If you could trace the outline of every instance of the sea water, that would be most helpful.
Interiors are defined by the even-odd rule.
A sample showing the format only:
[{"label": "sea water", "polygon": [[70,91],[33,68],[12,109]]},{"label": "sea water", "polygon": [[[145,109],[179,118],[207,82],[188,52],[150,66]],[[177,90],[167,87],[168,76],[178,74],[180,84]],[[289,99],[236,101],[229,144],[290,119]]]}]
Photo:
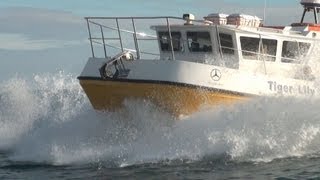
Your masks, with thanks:
[{"label": "sea water", "polygon": [[288,98],[259,98],[230,107],[223,107],[213,110],[205,109],[175,122],[171,116],[147,101],[130,99],[124,102],[125,109],[117,112],[95,112],[85,94],[82,90],[75,75],[63,72],[34,75],[32,78],[15,77],[2,82],[0,87],[0,179],[107,179],[118,178],[141,179],[265,179],[273,178],[282,179],[303,179],[320,177],[320,101],[312,100],[300,100]]}]

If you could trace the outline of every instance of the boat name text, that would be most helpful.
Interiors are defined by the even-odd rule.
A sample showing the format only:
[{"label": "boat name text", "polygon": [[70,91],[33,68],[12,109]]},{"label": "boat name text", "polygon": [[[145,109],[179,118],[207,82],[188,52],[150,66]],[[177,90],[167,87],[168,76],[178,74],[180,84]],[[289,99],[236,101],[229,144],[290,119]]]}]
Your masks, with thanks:
[{"label": "boat name text", "polygon": [[269,89],[271,91],[276,92],[282,94],[284,93],[289,94],[293,94],[297,92],[298,93],[304,95],[314,95],[315,93],[315,89],[310,88],[310,86],[306,85],[299,85],[295,86],[282,84],[278,83],[275,81],[268,81]]}]

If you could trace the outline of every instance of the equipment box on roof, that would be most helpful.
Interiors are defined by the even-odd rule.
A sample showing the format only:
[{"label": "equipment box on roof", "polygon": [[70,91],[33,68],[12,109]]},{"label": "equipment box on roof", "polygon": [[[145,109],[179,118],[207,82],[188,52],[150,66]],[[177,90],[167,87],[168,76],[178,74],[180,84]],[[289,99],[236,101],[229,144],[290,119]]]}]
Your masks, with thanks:
[{"label": "equipment box on roof", "polygon": [[261,22],[261,19],[255,16],[248,15],[242,14],[231,14],[233,15],[229,15],[227,19],[227,24],[235,25],[240,26],[244,26],[259,27]]},{"label": "equipment box on roof", "polygon": [[214,24],[217,25],[227,24],[227,19],[228,15],[226,14],[217,13],[213,13],[211,14],[207,15],[209,16],[204,17],[205,20],[210,21]]}]

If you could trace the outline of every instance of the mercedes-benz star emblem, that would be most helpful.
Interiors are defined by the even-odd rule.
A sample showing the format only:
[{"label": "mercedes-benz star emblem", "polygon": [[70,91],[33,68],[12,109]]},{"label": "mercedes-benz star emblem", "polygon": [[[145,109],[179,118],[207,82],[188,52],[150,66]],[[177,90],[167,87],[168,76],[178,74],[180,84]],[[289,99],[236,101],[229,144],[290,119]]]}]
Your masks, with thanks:
[{"label": "mercedes-benz star emblem", "polygon": [[211,72],[211,78],[215,81],[219,81],[220,80],[222,75],[220,71],[221,70],[215,69],[214,68]]}]

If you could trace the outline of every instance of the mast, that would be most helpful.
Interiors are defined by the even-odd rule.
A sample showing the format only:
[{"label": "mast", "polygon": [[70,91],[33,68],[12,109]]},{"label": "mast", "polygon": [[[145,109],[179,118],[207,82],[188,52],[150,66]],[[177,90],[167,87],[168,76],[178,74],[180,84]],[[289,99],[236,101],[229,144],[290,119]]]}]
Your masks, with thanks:
[{"label": "mast", "polygon": [[315,24],[318,24],[319,23],[318,14],[320,10],[320,0],[301,0],[301,3],[300,3],[304,8],[303,14],[301,19],[301,23],[304,23],[304,19],[307,12],[311,12],[312,13],[313,11],[314,16],[314,20]]},{"label": "mast", "polygon": [[266,23],[266,12],[267,4],[267,0],[265,0],[264,3],[264,12],[263,21],[265,25]]}]

